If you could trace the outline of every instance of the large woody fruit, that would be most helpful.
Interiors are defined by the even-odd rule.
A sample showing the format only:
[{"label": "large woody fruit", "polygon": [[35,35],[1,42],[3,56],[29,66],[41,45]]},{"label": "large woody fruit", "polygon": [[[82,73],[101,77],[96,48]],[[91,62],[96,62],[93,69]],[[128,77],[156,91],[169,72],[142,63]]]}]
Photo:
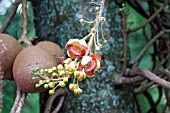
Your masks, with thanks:
[{"label": "large woody fruit", "polygon": [[3,80],[4,79],[10,80],[13,79],[12,69],[13,63],[17,55],[22,49],[21,45],[20,45],[16,39],[11,36],[6,34],[1,34],[0,32],[0,62],[2,63],[2,67],[4,72],[4,76]]},{"label": "large woody fruit", "polygon": [[37,46],[40,47],[48,51],[57,59],[58,63],[61,63],[61,59],[62,61],[65,57],[65,54],[64,53],[60,47],[60,46],[52,42],[48,41],[44,41],[37,43],[36,47]]},{"label": "large woody fruit", "polygon": [[53,66],[57,66],[57,62],[55,58],[47,51],[42,49],[42,48],[36,46],[32,46],[25,49],[20,52],[15,60],[13,67],[13,72],[14,80],[15,80],[18,87],[23,91],[29,93],[33,93],[42,92],[46,90],[43,87],[35,88],[35,84],[38,83],[39,80],[43,78],[33,79],[35,80],[31,79],[36,75],[29,74],[31,71],[33,67],[38,67],[40,69],[47,69]]}]

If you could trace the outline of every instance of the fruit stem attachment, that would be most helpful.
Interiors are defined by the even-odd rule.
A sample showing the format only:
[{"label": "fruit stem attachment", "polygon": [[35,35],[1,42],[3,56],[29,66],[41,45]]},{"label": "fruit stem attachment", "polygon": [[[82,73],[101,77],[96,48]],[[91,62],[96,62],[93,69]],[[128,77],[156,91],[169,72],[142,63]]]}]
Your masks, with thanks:
[{"label": "fruit stem attachment", "polygon": [[24,43],[26,47],[32,46],[32,44],[30,40],[28,39],[27,32],[28,34],[27,29],[27,0],[22,0],[22,35],[20,39],[19,40],[18,39],[19,43],[25,42]]}]

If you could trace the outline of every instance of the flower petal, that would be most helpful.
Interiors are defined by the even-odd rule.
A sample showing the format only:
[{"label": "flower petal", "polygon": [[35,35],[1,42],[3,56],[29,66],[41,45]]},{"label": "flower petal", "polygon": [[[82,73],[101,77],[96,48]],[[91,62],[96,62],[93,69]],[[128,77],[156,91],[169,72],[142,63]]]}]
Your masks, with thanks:
[{"label": "flower petal", "polygon": [[84,65],[88,64],[88,62],[92,60],[92,57],[88,56],[84,56],[82,59],[81,64]]},{"label": "flower petal", "polygon": [[100,67],[100,61],[96,59],[96,63],[97,63],[94,69],[96,72]]},{"label": "flower petal", "polygon": [[76,58],[78,56],[74,54],[70,51],[67,51],[68,56],[71,58]]},{"label": "flower petal", "polygon": [[85,67],[85,71],[86,73],[91,71],[94,70],[95,66],[97,65],[95,61],[93,60],[91,60]]},{"label": "flower petal", "polygon": [[91,71],[87,73],[87,76],[91,78],[92,77],[94,76],[94,71]]},{"label": "flower petal", "polygon": [[99,60],[101,60],[101,57],[97,54],[91,54],[90,56]]}]

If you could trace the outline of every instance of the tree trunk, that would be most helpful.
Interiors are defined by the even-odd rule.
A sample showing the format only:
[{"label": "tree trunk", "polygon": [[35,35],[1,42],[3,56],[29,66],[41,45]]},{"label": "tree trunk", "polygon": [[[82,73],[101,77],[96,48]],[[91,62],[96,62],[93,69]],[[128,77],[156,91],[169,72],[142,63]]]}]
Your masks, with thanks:
[{"label": "tree trunk", "polygon": [[[83,94],[79,95],[74,95],[73,92],[69,91],[66,93],[66,97],[62,109],[59,111],[62,113],[131,113],[136,112],[136,106],[134,102],[134,99],[132,91],[128,86],[120,87],[115,87],[115,83],[114,78],[115,73],[120,73],[122,65],[121,61],[123,57],[123,40],[122,19],[120,15],[119,9],[113,0],[107,0],[103,14],[106,18],[106,22],[103,26],[105,36],[108,41],[108,43],[103,46],[102,51],[98,52],[102,57],[101,69],[96,73],[94,78],[89,78],[84,81],[79,83],[81,88],[83,89]],[[81,25],[78,20],[81,18],[92,21],[95,17],[94,13],[95,5],[89,4],[90,0],[86,1],[82,0],[63,0],[55,1],[55,4],[53,4],[52,0],[33,0],[35,20],[34,19],[36,30],[37,36],[39,37],[39,41],[42,40],[49,40],[54,42],[60,45],[66,53],[66,51],[64,48],[67,41],[71,38],[82,38],[88,34],[90,30],[91,25]],[[41,97],[41,103],[46,101],[46,98]],[[43,112],[43,106],[45,105],[41,104],[41,112]]]}]

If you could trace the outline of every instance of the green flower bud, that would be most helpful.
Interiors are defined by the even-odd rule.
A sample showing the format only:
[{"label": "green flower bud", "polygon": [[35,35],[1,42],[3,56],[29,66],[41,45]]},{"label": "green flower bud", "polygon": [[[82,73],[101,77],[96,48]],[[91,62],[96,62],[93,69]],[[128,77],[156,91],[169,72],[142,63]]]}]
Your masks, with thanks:
[{"label": "green flower bud", "polygon": [[54,72],[53,71],[52,76],[57,76],[58,74]]},{"label": "green flower bud", "polygon": [[37,88],[41,86],[38,84],[35,85],[36,89]]},{"label": "green flower bud", "polygon": [[48,83],[49,87],[50,88],[54,88],[55,86],[56,85],[52,82],[50,82]]},{"label": "green flower bud", "polygon": [[66,75],[65,74],[65,72],[66,71],[63,70],[59,71],[59,75],[62,76]]},{"label": "green flower bud", "polygon": [[76,78],[80,75],[80,71],[74,71],[74,77],[76,77]]},{"label": "green flower bud", "polygon": [[57,67],[58,70],[63,70],[64,69],[62,65],[63,64],[59,64]]},{"label": "green flower bud", "polygon": [[49,94],[52,95],[54,94],[54,90],[49,90]]},{"label": "green flower bud", "polygon": [[44,88],[47,89],[48,89],[48,84],[44,84]]},{"label": "green flower bud", "polygon": [[57,67],[53,66],[52,69],[54,71],[58,70],[57,69]]},{"label": "green flower bud", "polygon": [[58,86],[63,87],[65,87],[66,84],[62,81],[59,81],[59,82]]},{"label": "green flower bud", "polygon": [[39,84],[43,84],[43,80],[41,80],[40,79]]},{"label": "green flower bud", "polygon": [[68,78],[66,77],[64,77],[63,80],[64,83],[67,83],[68,82]]},{"label": "green flower bud", "polygon": [[47,72],[49,73],[47,74],[51,74],[53,72],[52,68],[49,68]]}]

